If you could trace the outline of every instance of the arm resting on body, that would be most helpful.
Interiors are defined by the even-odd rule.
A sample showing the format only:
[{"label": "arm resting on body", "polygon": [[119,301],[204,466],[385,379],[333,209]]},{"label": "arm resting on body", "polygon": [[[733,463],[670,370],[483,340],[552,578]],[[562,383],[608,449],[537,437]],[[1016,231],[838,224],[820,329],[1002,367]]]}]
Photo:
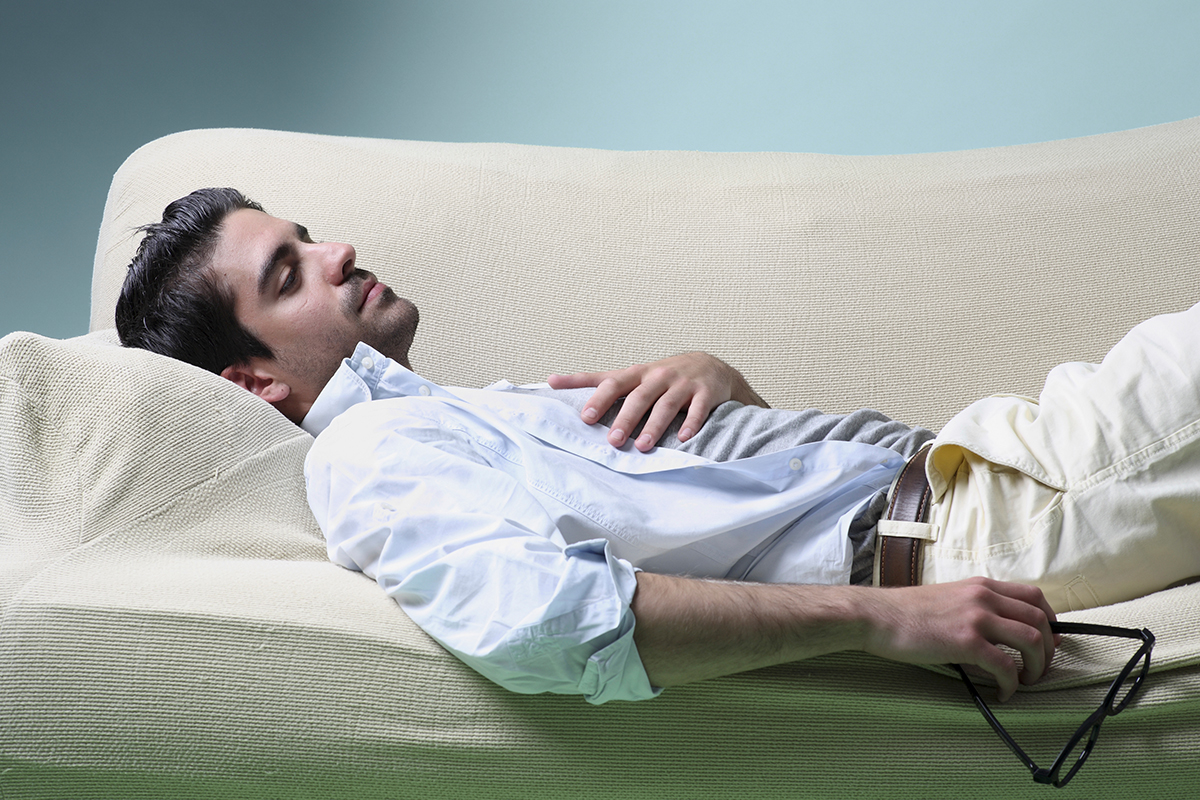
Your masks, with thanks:
[{"label": "arm resting on body", "polygon": [[596,387],[596,391],[585,406],[581,418],[589,424],[595,423],[619,399],[624,397],[625,401],[610,429],[609,443],[621,447],[642,418],[650,413],[634,447],[644,452],[652,448],[677,414],[686,409],[687,415],[678,435],[680,441],[686,441],[700,429],[714,408],[728,400],[764,407],[770,407],[751,387],[739,371],[714,356],[699,352],[682,354],[647,364],[641,364],[618,370],[549,376],[548,381],[553,389]]},{"label": "arm resting on body", "polygon": [[[1048,626],[1055,616],[1038,588],[977,578],[955,583],[892,589],[851,586],[772,585],[700,580],[640,572],[632,607],[636,621],[634,639],[651,684],[660,688],[846,650],[860,650],[905,663],[958,663],[976,666],[996,677],[1002,701],[1013,695],[1019,682],[1032,684],[1047,672],[1057,643]],[[1021,666],[998,645],[1013,647],[1023,655]]]}]

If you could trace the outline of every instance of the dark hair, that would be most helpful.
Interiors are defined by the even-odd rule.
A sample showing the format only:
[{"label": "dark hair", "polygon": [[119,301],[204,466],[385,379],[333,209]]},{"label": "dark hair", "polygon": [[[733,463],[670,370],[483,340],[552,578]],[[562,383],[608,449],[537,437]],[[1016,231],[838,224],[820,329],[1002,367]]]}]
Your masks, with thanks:
[{"label": "dark hair", "polygon": [[218,374],[227,366],[245,364],[253,357],[274,358],[271,349],[235,318],[233,293],[212,275],[208,267],[224,218],[240,208],[262,211],[262,207],[233,188],[207,188],[196,191],[167,205],[161,221],[137,229],[146,233],[129,267],[116,307],[115,322],[121,342],[125,347],[138,347],[187,362]]}]

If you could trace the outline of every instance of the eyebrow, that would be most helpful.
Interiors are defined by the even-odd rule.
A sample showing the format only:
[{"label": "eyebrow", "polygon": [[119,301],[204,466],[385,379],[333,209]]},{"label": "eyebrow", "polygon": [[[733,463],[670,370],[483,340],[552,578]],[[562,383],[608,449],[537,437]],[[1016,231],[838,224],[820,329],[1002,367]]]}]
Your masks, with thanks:
[{"label": "eyebrow", "polygon": [[[280,244],[260,268],[257,286],[257,290],[260,296],[266,294],[274,276],[279,269],[284,258],[295,252],[295,244],[289,241]],[[309,235],[307,228],[292,222],[297,238],[301,240],[307,239]]]}]

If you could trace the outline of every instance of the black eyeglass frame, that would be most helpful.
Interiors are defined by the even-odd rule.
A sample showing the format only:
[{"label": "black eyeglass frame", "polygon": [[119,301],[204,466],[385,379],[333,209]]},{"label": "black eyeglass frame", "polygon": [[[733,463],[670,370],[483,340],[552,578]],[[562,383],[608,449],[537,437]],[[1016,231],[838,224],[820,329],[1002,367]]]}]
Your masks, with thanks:
[{"label": "black eyeglass frame", "polygon": [[[1151,652],[1155,643],[1155,635],[1147,629],[1134,629],[1082,623],[1053,622],[1051,626],[1052,633],[1092,635],[1139,639],[1143,644],[1114,680],[1100,705],[1077,729],[1049,769],[1040,768],[1011,737],[991,711],[966,672],[960,665],[954,664],[979,710],[1005,744],[1031,772],[1035,782],[1061,788],[1069,782],[1088,759],[1097,739],[1101,723],[1108,717],[1120,713],[1138,692],[1149,670]],[[1144,663],[1135,681],[1119,704],[1114,705],[1122,686],[1143,658]],[[1059,775],[1068,757],[1086,735],[1089,739],[1065,776],[1060,779]]]}]

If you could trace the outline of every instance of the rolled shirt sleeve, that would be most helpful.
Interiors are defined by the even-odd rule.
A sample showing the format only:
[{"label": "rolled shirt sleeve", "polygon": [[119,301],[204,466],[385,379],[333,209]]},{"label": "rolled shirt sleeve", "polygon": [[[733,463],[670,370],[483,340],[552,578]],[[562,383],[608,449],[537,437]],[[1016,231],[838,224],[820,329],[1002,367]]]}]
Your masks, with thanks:
[{"label": "rolled shirt sleeve", "polygon": [[497,455],[452,421],[429,414],[420,401],[404,398],[359,405],[333,422],[312,447],[305,468],[310,505],[325,535],[331,560],[372,577],[422,629],[474,670],[514,692],[582,694],[591,703],[652,698],[660,692],[650,685],[633,641],[635,622],[630,606],[636,586],[636,568],[616,556],[603,538],[567,544],[550,516],[521,482],[493,465]]}]

